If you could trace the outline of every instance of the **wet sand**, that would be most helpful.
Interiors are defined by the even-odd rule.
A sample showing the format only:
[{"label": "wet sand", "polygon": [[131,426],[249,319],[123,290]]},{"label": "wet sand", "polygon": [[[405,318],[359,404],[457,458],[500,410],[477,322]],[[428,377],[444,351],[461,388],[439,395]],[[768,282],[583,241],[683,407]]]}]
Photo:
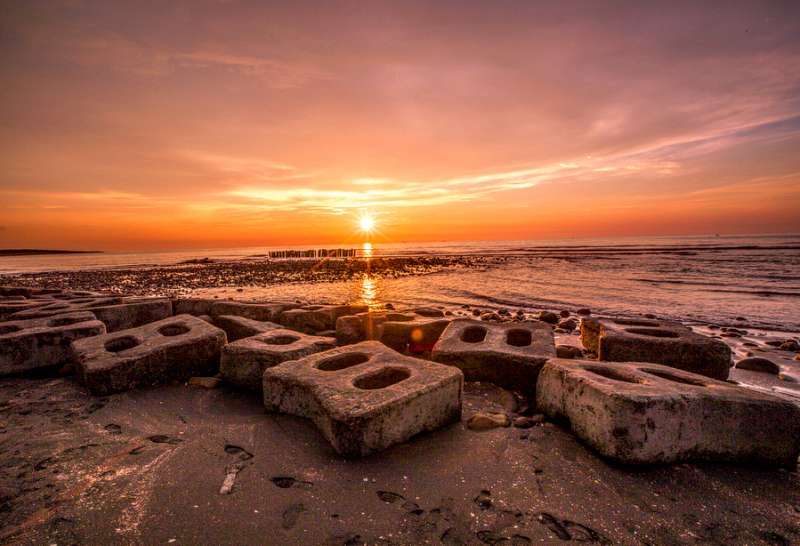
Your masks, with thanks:
[{"label": "wet sand", "polygon": [[[93,399],[70,378],[0,380],[2,498],[0,542],[14,544],[550,544],[570,541],[599,544],[791,544],[800,542],[800,480],[795,472],[714,464],[686,464],[639,468],[613,466],[598,458],[558,424],[545,422],[530,429],[504,428],[475,433],[460,423],[355,462],[339,458],[309,421],[264,412],[257,396],[223,388],[214,390],[178,385]],[[510,396],[491,385],[469,384],[465,394],[465,417],[478,410],[509,408]],[[219,494],[227,471],[234,462],[241,466],[230,495]]]}]

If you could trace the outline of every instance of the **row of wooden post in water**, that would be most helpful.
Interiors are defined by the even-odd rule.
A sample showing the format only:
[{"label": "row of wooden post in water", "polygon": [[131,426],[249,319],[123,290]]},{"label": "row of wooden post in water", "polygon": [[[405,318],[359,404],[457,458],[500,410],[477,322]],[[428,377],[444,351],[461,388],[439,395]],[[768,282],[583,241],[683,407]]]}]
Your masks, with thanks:
[{"label": "row of wooden post in water", "polygon": [[340,248],[336,249],[322,249],[300,250],[285,250],[269,251],[269,258],[319,258],[334,257],[338,258],[358,256],[359,249],[353,248]]}]

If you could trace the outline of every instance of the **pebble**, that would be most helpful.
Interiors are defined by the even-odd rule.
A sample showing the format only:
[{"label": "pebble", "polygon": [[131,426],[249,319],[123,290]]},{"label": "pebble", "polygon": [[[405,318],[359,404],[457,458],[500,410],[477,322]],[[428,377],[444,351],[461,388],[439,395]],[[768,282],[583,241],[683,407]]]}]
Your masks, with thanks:
[{"label": "pebble", "polygon": [[211,389],[218,387],[221,381],[221,379],[217,377],[193,377],[189,379],[188,385],[192,386],[201,387]]},{"label": "pebble", "polygon": [[543,311],[539,313],[538,320],[551,324],[557,324],[559,321],[559,316],[552,312],[547,311]]},{"label": "pebble", "polygon": [[568,317],[570,316],[570,312],[567,310],[563,310],[560,312],[560,316],[564,318]]},{"label": "pebble", "polygon": [[592,313],[590,309],[586,308],[582,308],[577,310],[577,314],[582,315],[591,315]]},{"label": "pebble", "polygon": [[511,424],[509,417],[505,414],[497,413],[480,412],[471,416],[467,422],[467,426],[470,430],[479,431],[494,429],[494,428],[507,427]]},{"label": "pebble", "polygon": [[540,423],[544,422],[544,415],[540,414],[537,415],[526,417],[523,416],[517,417],[513,420],[513,426],[517,428],[525,429],[530,428]]}]

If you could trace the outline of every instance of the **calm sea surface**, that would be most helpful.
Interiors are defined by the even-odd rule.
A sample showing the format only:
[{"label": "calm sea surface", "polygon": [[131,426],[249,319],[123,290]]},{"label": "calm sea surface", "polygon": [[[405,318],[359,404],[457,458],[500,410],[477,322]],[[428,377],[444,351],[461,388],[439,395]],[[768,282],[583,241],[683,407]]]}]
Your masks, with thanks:
[{"label": "calm sea surface", "polygon": [[[372,255],[495,255],[508,257],[503,265],[394,279],[368,275],[356,281],[247,287],[241,292],[228,288],[202,290],[204,294],[243,297],[306,298],[314,300],[384,302],[415,304],[467,304],[493,308],[552,309],[589,307],[596,312],[631,314],[648,313],[700,322],[735,323],[737,317],[745,317],[750,325],[786,330],[800,331],[800,235],[776,236],[696,237],[670,237],[543,241],[509,241],[442,243],[373,244]],[[106,254],[0,257],[0,273],[173,264],[188,259],[206,257],[221,259],[245,258],[278,249],[263,247],[156,253],[110,253]]]}]

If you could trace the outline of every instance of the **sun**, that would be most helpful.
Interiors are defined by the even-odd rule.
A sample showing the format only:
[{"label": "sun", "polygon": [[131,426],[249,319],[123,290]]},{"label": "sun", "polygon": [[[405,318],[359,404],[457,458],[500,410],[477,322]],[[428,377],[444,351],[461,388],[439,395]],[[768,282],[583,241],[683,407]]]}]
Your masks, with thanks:
[{"label": "sun", "polygon": [[362,232],[371,232],[375,227],[375,220],[370,216],[364,215],[359,220],[359,227]]}]

